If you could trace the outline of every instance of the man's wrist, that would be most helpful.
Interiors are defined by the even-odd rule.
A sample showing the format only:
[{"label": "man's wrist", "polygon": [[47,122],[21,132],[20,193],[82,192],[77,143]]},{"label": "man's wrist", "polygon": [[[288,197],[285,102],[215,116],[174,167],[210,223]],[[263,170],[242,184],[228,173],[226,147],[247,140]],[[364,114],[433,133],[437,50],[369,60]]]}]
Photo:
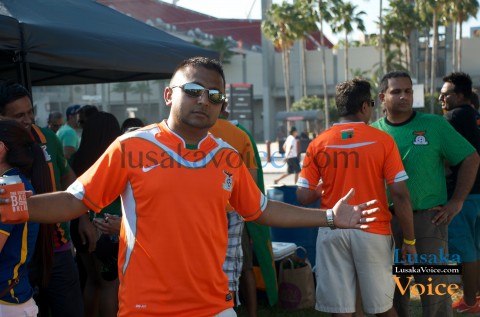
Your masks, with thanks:
[{"label": "man's wrist", "polygon": [[336,227],[334,223],[334,216],[333,209],[327,209],[326,211],[326,215],[327,223],[328,227],[333,230],[337,228]]},{"label": "man's wrist", "polygon": [[416,243],[416,239],[411,240],[407,239],[404,238],[403,241],[404,244],[409,245],[415,245]]}]

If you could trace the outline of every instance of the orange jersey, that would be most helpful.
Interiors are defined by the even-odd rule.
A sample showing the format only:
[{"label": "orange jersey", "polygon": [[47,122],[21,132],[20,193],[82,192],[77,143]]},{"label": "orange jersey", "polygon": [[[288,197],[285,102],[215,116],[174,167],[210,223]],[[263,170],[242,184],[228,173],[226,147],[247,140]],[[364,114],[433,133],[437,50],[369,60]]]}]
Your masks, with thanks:
[{"label": "orange jersey", "polygon": [[[241,156],[242,159],[247,168],[253,170],[257,170],[257,164],[255,159],[255,155],[253,147],[249,137],[246,132],[235,126],[227,120],[218,118],[214,126],[208,131],[211,133],[217,138],[219,138],[231,145]],[[226,210],[228,212],[235,210],[229,205],[227,205]]]},{"label": "orange jersey", "polygon": [[257,169],[258,167],[255,159],[255,155],[254,151],[253,146],[247,133],[242,130],[234,125],[230,122],[224,119],[218,119],[213,127],[208,131],[211,133],[217,138],[219,138],[231,145],[234,149],[238,151],[241,156],[246,167],[250,169]]},{"label": "orange jersey", "polygon": [[332,208],[338,200],[348,192],[350,188],[355,188],[355,195],[348,203],[357,204],[374,199],[378,200],[379,212],[375,214],[377,221],[370,224],[370,228],[365,231],[380,234],[391,234],[390,220],[391,214],[388,209],[388,203],[385,184],[404,181],[408,178],[404,169],[398,149],[392,137],[386,133],[362,123],[348,123],[344,124],[336,124],[331,128],[325,131],[312,141],[307,150],[297,186],[315,190],[320,178],[323,180],[321,202],[321,208]]},{"label": "orange jersey", "polygon": [[123,212],[119,253],[119,316],[213,316],[233,305],[233,300],[229,294],[227,277],[222,271],[227,245],[227,219],[225,215],[225,207],[228,201],[245,220],[253,220],[260,216],[267,203],[265,196],[259,191],[237,152],[226,143],[210,134],[199,143],[197,151],[186,149],[184,141],[162,122],[123,135],[116,140],[90,169],[69,187],[69,191],[84,202],[89,208],[97,212],[121,195]]}]

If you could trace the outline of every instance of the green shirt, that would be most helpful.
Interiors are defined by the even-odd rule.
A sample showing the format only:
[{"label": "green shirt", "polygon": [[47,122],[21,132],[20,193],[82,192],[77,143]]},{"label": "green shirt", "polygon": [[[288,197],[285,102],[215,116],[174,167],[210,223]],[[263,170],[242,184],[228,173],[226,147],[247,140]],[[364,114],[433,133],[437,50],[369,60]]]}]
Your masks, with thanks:
[{"label": "green shirt", "polygon": [[[47,162],[53,170],[55,183],[53,187],[57,190],[61,190],[61,177],[69,173],[71,169],[66,160],[63,153],[63,148],[59,140],[54,132],[47,128],[43,128],[35,127],[41,131],[41,133],[34,132],[35,138],[40,144],[43,150]],[[63,222],[65,223],[57,224],[55,238],[56,247],[59,247],[68,243],[70,239],[70,235],[69,222]]]},{"label": "green shirt", "polygon": [[444,205],[447,201],[447,194],[445,174],[445,161],[452,165],[458,164],[475,151],[469,142],[465,139],[441,116],[418,112],[414,112],[411,118],[402,124],[392,124],[383,117],[371,125],[388,133],[395,139],[406,171],[409,178],[406,182],[409,190],[413,210],[428,209],[438,205]]},{"label": "green shirt", "polygon": [[60,142],[63,146],[64,147],[68,146],[73,147],[77,151],[80,143],[80,139],[77,133],[72,127],[67,124],[64,124],[57,132],[56,134]]}]

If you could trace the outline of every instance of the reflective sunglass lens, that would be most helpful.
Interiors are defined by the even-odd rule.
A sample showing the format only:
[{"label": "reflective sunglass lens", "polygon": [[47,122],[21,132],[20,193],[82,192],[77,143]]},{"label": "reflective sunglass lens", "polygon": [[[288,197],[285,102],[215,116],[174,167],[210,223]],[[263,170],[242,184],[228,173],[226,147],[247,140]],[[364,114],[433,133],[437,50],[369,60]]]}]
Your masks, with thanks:
[{"label": "reflective sunglass lens", "polygon": [[212,102],[216,103],[220,103],[224,101],[224,95],[217,91],[209,91],[209,98]]},{"label": "reflective sunglass lens", "polygon": [[216,103],[221,103],[225,101],[226,96],[219,91],[220,90],[213,89],[209,90],[198,84],[192,83],[187,83],[182,86],[177,86],[181,87],[186,94],[192,97],[198,97],[202,96],[203,92],[206,90],[208,93],[208,97],[211,102]]}]

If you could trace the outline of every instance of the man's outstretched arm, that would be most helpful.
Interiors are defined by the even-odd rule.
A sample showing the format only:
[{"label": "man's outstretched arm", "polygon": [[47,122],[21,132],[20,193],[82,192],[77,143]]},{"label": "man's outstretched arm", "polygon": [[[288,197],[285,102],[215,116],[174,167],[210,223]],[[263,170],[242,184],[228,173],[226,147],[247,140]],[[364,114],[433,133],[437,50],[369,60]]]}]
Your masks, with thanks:
[{"label": "man's outstretched arm", "polygon": [[[255,220],[260,224],[275,227],[328,227],[326,210],[306,208],[291,205],[277,201],[270,200],[266,208],[260,217]],[[353,206],[347,203],[354,196],[354,191],[352,188],[347,195],[339,200],[333,208],[334,218],[333,216],[334,225],[339,228],[347,228],[364,229],[368,228],[368,224],[377,218],[368,216],[380,210],[372,206],[377,202],[374,200]]]},{"label": "man's outstretched arm", "polygon": [[[68,192],[62,191],[54,192],[32,196],[27,200],[28,206],[29,221],[41,223],[54,223],[65,222],[78,217],[84,214],[88,211],[88,207],[80,200]],[[4,198],[0,198],[0,204],[9,204],[11,200]],[[4,192],[4,189],[0,189],[0,194]]]}]

